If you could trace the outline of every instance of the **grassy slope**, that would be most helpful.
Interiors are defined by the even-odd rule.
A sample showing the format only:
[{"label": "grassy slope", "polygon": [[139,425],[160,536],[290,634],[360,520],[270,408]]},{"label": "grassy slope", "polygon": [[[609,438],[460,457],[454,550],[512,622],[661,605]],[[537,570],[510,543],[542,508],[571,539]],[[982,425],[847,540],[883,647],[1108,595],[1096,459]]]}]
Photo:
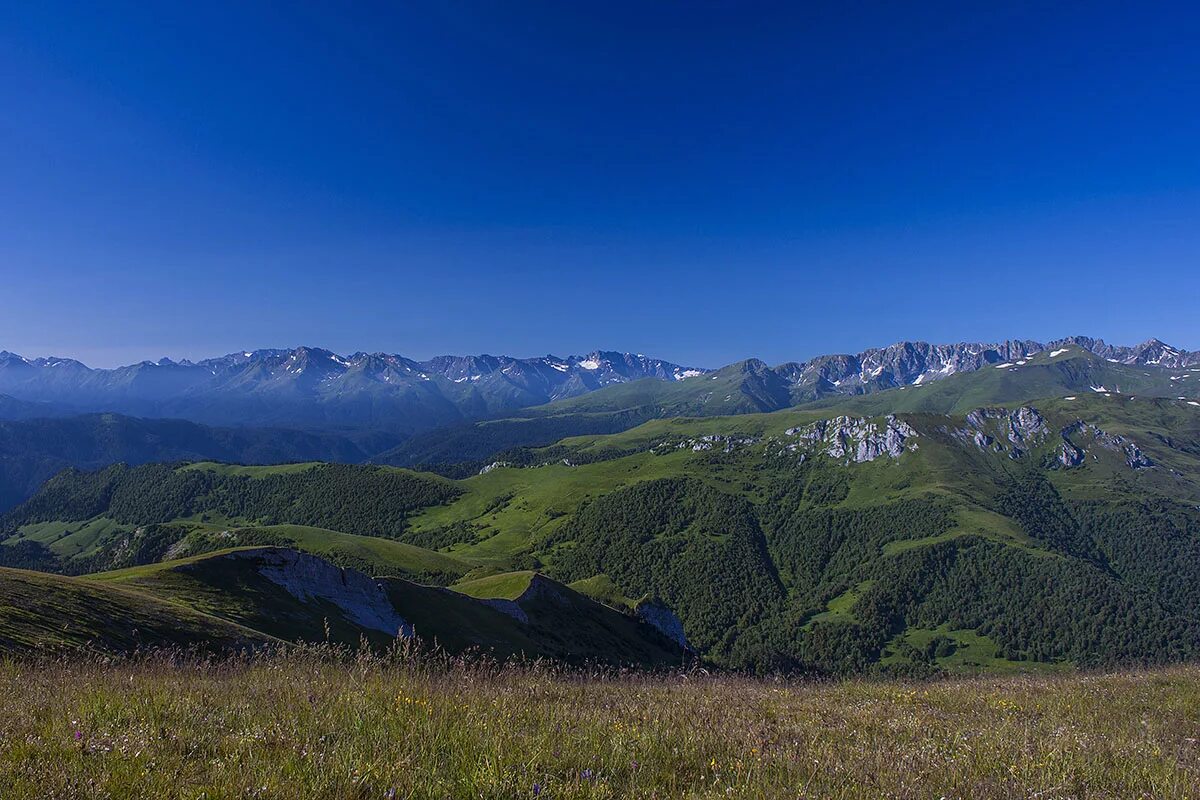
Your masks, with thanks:
[{"label": "grassy slope", "polygon": [[101,516],[82,522],[55,521],[30,524],[22,527],[15,536],[5,542],[13,544],[25,540],[38,542],[48,547],[52,552],[61,557],[66,558],[85,556],[92,554],[109,538],[120,533],[129,531],[132,527]]},{"label": "grassy slope", "polygon": [[328,559],[369,564],[375,574],[383,575],[392,574],[436,572],[461,575],[472,569],[473,565],[451,555],[388,539],[357,535],[308,526],[290,525],[258,526],[248,529],[277,535],[293,543],[297,549]]},{"label": "grassy slope", "polygon": [[256,630],[283,641],[321,641],[327,630],[330,641],[356,646],[363,635],[377,645],[385,644],[391,638],[379,632],[364,629],[350,621],[338,607],[321,599],[300,600],[278,585],[258,574],[253,559],[225,557],[234,551],[225,551],[212,554],[100,574],[96,577],[100,583],[130,588]]},{"label": "grassy slope", "polygon": [[515,571],[462,582],[451,587],[455,592],[478,599],[515,601],[527,615],[544,650],[560,658],[571,660],[596,660],[606,653],[617,657],[622,661],[664,665],[679,664],[682,654],[632,617],[601,604],[608,599],[580,591],[574,586],[566,586],[529,571]]},{"label": "grassy slope", "polygon": [[569,587],[579,593],[617,609],[635,609],[640,599],[631,598],[622,593],[609,576],[604,574],[600,574],[595,576],[570,583]]},{"label": "grassy slope", "polygon": [[[633,663],[649,666],[679,663],[681,653],[664,642],[647,626],[566,589],[552,599],[536,598],[522,604],[529,617],[527,625],[465,594],[393,578],[386,578],[382,581],[396,610],[423,639],[455,652],[478,646],[498,656],[551,657],[564,660]],[[375,645],[386,645],[390,638],[355,625],[335,606],[320,600],[302,601],[257,573],[252,560],[226,557],[234,550],[98,574],[93,578],[96,585],[124,587],[260,631],[285,641],[323,641],[328,630],[329,641],[354,646],[364,636]],[[524,588],[529,588],[531,573],[525,575]]]},{"label": "grassy slope", "polygon": [[673,382],[644,380],[607,387],[583,396],[550,404],[541,408],[558,413],[569,410],[598,412],[605,410],[645,408],[656,410],[659,416],[702,416],[742,414],[781,409],[793,405],[790,386],[764,363],[754,358],[729,365],[711,373]]},{"label": "grassy slope", "polygon": [[139,646],[188,645],[205,644],[220,648],[270,641],[270,637],[187,607],[104,582],[0,568],[0,650],[16,648],[74,646],[92,643],[99,647],[124,650]]},{"label": "grassy slope", "polygon": [[902,642],[919,649],[923,649],[938,637],[952,639],[957,647],[952,654],[937,659],[939,666],[949,672],[961,672],[972,673],[982,670],[992,674],[1006,674],[1066,671],[1072,666],[1065,662],[1053,663],[1017,662],[1006,659],[999,655],[997,645],[988,637],[971,630],[952,630],[948,624],[935,629],[910,628],[896,636],[885,652],[881,662],[886,664],[903,662],[903,658],[897,648]]},{"label": "grassy slope", "polygon": [[586,678],[533,670],[487,671],[453,665],[435,670],[420,662],[341,665],[303,654],[210,670],[188,663],[13,663],[0,666],[0,727],[10,745],[0,750],[0,786],[11,800],[91,794],[125,798],[264,797],[523,797],[582,798],[914,798],[1149,797],[1193,800],[1199,797],[1200,748],[1195,747],[1200,674],[1194,667],[1112,674],[955,680],[932,683],[861,681],[814,684],[691,676]]},{"label": "grassy slope", "polygon": [[[459,483],[467,492],[453,504],[427,509],[411,519],[414,529],[420,530],[461,521],[477,525],[484,539],[476,544],[457,545],[453,552],[463,558],[497,562],[534,547],[567,521],[580,503],[637,482],[666,477],[693,476],[721,489],[760,500],[761,479],[752,466],[734,465],[715,470],[704,454],[685,449],[662,455],[644,451],[616,459],[572,467],[556,464],[533,468],[499,468]],[[949,491],[947,487],[961,485],[964,475],[959,454],[947,449],[929,448],[906,456],[904,468],[885,462],[855,466],[856,480],[847,505],[874,505],[908,496]],[[595,447],[648,447],[665,438],[694,438],[715,433],[782,438],[784,430],[828,415],[811,412],[786,411],[768,414],[690,419],[657,420],[621,434],[603,437],[581,437],[565,441],[583,452]],[[1011,525],[996,520],[1000,537],[1009,538]]]},{"label": "grassy slope", "polygon": [[413,626],[416,635],[429,642],[434,642],[452,652],[460,652],[472,647],[480,647],[502,658],[524,653],[531,658],[542,653],[542,647],[531,631],[512,617],[462,594],[446,589],[426,586],[398,579],[385,579],[389,597],[405,619]]},{"label": "grassy slope", "polygon": [[461,582],[452,586],[453,590],[473,598],[517,600],[528,588],[534,573],[530,571],[515,571],[517,572],[501,573],[490,576]]}]

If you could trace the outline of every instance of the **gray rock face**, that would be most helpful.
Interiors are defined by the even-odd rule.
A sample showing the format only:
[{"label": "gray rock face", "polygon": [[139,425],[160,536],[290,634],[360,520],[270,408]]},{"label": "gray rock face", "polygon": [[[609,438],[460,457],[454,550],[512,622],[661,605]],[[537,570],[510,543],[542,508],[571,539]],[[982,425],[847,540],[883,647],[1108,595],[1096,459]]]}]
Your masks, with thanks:
[{"label": "gray rock face", "polygon": [[820,420],[805,426],[788,429],[784,435],[797,437],[804,446],[824,453],[832,458],[862,463],[872,461],[884,456],[898,458],[906,452],[917,448],[917,443],[909,441],[918,437],[917,431],[904,421],[890,414],[881,425],[869,419],[841,416],[826,420]]},{"label": "gray rock face", "polygon": [[1146,469],[1154,466],[1154,462],[1140,450],[1136,443],[1130,442],[1124,447],[1124,453],[1126,457],[1126,465],[1133,469]]},{"label": "gray rock face", "polygon": [[648,601],[640,604],[636,607],[635,612],[640,619],[655,628],[686,650],[692,650],[688,642],[681,622],[671,609],[658,603]]},{"label": "gray rock face", "polygon": [[[1008,451],[1011,457],[1018,458],[1028,450],[1044,442],[1049,432],[1045,419],[1035,408],[1023,406],[1011,411],[995,408],[982,408],[973,410],[966,415],[967,428],[953,432],[959,438],[974,443],[979,449],[1000,452]],[[1008,441],[1008,446],[1000,444],[1000,440]]]},{"label": "gray rock face", "polygon": [[1074,445],[1069,441],[1064,439],[1058,450],[1058,461],[1064,467],[1068,468],[1077,466],[1083,463],[1085,455],[1084,451]]},{"label": "gray rock face", "polygon": [[[1010,411],[999,409],[976,409],[966,416],[968,428],[948,431],[963,442],[972,442],[979,450],[1006,453],[1013,459],[1021,458],[1030,450],[1045,444],[1049,440],[1050,430],[1044,417],[1033,407],[1023,407]],[[1154,466],[1153,461],[1140,450],[1136,443],[1121,435],[1109,433],[1092,424],[1079,420],[1060,430],[1061,439],[1055,451],[1055,459],[1062,468],[1080,467],[1085,461],[1089,446],[1093,446],[1121,452],[1128,467],[1135,469],[1146,469]]]},{"label": "gray rock face", "polygon": [[677,450],[690,450],[694,452],[700,452],[718,450],[725,453],[731,453],[736,450],[754,445],[761,441],[759,437],[740,435],[709,434],[698,437],[691,437],[678,440],[672,439],[658,443],[651,450],[659,454],[663,454]]},{"label": "gray rock face", "polygon": [[1009,414],[1008,438],[1011,442],[1018,445],[1029,444],[1035,444],[1044,439],[1048,431],[1044,418],[1037,410],[1031,407],[1022,406]]},{"label": "gray rock face", "polygon": [[1071,425],[1064,428],[1062,432],[1064,440],[1070,441],[1070,437],[1081,437],[1090,438],[1095,445],[1108,450],[1120,452],[1124,458],[1126,465],[1132,469],[1147,469],[1155,466],[1154,462],[1146,455],[1134,441],[1122,435],[1109,433],[1092,424],[1081,421],[1077,421]]},{"label": "gray rock face", "polygon": [[380,584],[368,576],[354,570],[338,568],[312,555],[280,548],[232,552],[229,558],[248,559],[255,561],[258,573],[305,603],[318,598],[337,606],[347,618],[360,626],[395,636],[412,637],[412,627],[397,613]]},{"label": "gray rock face", "polygon": [[516,601],[507,599],[497,598],[483,598],[478,601],[490,607],[515,619],[523,624],[529,624],[529,619],[527,613]]}]

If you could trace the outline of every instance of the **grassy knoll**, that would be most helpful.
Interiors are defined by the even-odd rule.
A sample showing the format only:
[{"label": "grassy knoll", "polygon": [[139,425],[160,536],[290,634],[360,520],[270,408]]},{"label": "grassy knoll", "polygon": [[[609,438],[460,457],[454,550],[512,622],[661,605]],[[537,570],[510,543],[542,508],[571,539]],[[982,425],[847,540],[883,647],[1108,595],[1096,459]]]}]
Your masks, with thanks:
[{"label": "grassy knoll", "polygon": [[[210,647],[216,649],[256,645],[272,640],[269,636],[182,605],[125,588],[108,585],[95,581],[21,570],[0,569],[0,652],[26,648],[68,648],[84,646],[116,650],[129,650],[149,644]],[[0,737],[0,751],[6,745]]]},{"label": "grassy knoll", "polygon": [[6,798],[79,797],[148,798],[444,798],[621,798],[730,797],[945,798],[1199,797],[1200,667],[1182,667],[1119,674],[960,679],[926,684],[860,681],[812,684],[682,675],[596,677],[536,668],[496,668],[430,659],[333,659],[315,649],[221,664],[153,658],[132,663],[0,661],[0,794]]},{"label": "grassy knoll", "polygon": [[277,536],[286,545],[313,554],[340,565],[355,568],[373,575],[393,575],[397,574],[462,576],[473,566],[450,555],[379,537],[362,536],[309,526],[291,525],[273,525],[247,529],[248,534],[257,532]]},{"label": "grassy knoll", "polygon": [[533,573],[528,570],[508,573],[502,573],[459,583],[451,587],[456,591],[474,598],[515,600],[519,597],[528,589]]}]

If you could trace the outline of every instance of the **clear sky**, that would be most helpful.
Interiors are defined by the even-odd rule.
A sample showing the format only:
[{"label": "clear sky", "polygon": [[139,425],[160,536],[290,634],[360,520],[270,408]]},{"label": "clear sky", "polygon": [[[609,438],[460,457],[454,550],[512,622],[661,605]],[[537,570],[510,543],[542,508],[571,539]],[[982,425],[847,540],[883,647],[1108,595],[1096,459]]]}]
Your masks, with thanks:
[{"label": "clear sky", "polygon": [[28,355],[70,355],[99,366],[163,356],[195,358],[248,348],[310,344],[345,352],[561,354],[621,348],[708,367],[754,355],[775,362],[911,339],[942,341],[1091,334],[1124,344],[1152,337],[1200,349],[1200,11],[1193,3],[818,3],[564,2],[58,3],[4,3],[0,22],[0,347]]}]

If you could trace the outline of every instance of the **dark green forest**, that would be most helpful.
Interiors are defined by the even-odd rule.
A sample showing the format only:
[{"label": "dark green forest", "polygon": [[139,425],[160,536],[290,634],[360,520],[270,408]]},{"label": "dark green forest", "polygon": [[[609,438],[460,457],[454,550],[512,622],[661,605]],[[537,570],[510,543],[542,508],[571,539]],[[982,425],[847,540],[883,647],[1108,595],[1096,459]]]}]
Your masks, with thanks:
[{"label": "dark green forest", "polygon": [[433,476],[382,467],[324,464],[297,471],[278,471],[256,476],[232,474],[205,469],[181,469],[174,465],[150,464],[135,467],[119,464],[91,473],[69,469],[52,478],[34,498],[3,517],[0,530],[11,532],[23,524],[51,520],[84,520],[102,514],[121,523],[144,525],[195,516],[213,515],[267,525],[291,523],[396,539],[403,532],[407,515],[418,508],[448,502],[460,492],[452,483]]}]

